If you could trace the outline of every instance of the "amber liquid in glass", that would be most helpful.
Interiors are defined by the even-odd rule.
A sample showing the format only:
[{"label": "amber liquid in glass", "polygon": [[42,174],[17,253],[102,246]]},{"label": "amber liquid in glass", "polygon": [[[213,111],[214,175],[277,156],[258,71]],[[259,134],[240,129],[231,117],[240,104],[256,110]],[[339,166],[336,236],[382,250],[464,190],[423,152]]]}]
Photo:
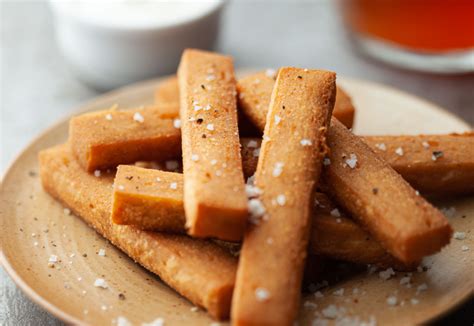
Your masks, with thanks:
[{"label": "amber liquid in glass", "polygon": [[413,50],[439,53],[474,48],[474,0],[342,0],[344,17],[346,21],[353,30],[368,37],[379,39]]}]

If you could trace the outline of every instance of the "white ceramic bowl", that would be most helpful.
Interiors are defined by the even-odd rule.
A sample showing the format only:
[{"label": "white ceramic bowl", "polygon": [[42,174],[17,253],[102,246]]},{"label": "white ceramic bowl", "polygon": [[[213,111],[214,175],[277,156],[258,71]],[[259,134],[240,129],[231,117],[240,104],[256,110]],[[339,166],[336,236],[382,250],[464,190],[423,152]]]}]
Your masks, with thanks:
[{"label": "white ceramic bowl", "polygon": [[[50,4],[55,18],[56,35],[59,47],[69,64],[80,79],[95,88],[106,90],[141,80],[161,75],[175,72],[183,49],[190,48],[211,49],[217,37],[220,17],[225,0],[209,0],[205,6],[186,14],[178,13],[176,17],[169,15],[153,20],[153,15],[141,19],[137,12],[130,11],[130,15],[123,12],[116,13],[112,16],[108,11],[98,12],[96,7],[92,7],[92,15],[85,10],[79,10],[73,5],[78,3],[55,0],[51,0]],[[121,16],[126,15],[127,19],[111,19]]]}]

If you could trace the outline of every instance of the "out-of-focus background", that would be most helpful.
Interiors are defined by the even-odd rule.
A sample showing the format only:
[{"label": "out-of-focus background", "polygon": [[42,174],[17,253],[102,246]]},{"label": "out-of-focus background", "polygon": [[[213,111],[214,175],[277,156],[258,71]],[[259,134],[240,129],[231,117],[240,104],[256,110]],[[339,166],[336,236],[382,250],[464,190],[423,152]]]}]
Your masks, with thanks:
[{"label": "out-of-focus background", "polygon": [[[457,74],[437,74],[404,69],[383,63],[363,54],[358,47],[354,47],[336,2],[328,0],[300,1],[250,1],[238,0],[227,3],[221,17],[215,50],[234,56],[236,68],[273,68],[285,65],[334,70],[340,75],[378,82],[395,87],[431,101],[464,119],[472,125],[474,120],[474,58],[468,58],[467,65],[472,64],[471,73]],[[14,158],[28,142],[53,123],[69,115],[82,103],[98,96],[101,92],[79,81],[66,62],[55,41],[53,17],[46,1],[14,1],[0,0],[1,48],[1,71],[0,88],[1,110],[1,170],[3,174]],[[60,325],[60,322],[27,299],[13,283],[4,271],[0,269],[0,325]],[[441,323],[456,324],[472,319],[474,304],[473,300],[448,315]],[[465,32],[474,35],[474,19]]]}]

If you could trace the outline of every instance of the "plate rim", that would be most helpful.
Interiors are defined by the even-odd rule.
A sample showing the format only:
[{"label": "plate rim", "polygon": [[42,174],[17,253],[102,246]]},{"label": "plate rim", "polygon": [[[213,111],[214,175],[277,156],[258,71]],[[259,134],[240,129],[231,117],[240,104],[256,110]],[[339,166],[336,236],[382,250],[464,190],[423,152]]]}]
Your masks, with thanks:
[{"label": "plate rim", "polygon": [[[17,162],[42,139],[65,123],[75,115],[89,111],[86,108],[93,105],[96,106],[103,102],[107,102],[112,97],[118,96],[122,93],[144,88],[156,84],[173,75],[168,75],[142,81],[128,85],[109,91],[78,104],[71,111],[35,136],[22,150],[13,157],[2,174],[0,181],[3,190],[4,181],[8,178]],[[11,279],[30,300],[63,322],[76,325],[90,325],[87,323],[78,319],[51,303],[40,295],[21,278],[5,255],[3,249],[3,241],[0,241],[0,264]],[[340,76],[339,79],[343,83],[346,81],[350,83],[362,84],[370,88],[376,88],[405,97],[420,103],[434,111],[451,119],[467,130],[473,130],[473,127],[466,121],[437,104],[418,96],[396,88],[392,86],[383,84],[377,82],[358,78]],[[467,301],[474,295],[467,292],[464,296],[460,296],[448,309],[444,310],[422,322],[432,322],[442,318]],[[237,71],[237,75],[243,75],[258,71],[258,69],[241,69]],[[6,213],[1,213],[2,218]]]}]

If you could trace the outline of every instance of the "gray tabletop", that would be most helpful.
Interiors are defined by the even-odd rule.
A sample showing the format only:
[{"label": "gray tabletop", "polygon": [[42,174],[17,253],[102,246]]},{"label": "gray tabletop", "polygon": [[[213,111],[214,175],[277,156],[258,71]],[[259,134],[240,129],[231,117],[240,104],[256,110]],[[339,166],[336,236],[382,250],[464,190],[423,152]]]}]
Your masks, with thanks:
[{"label": "gray tabletop", "polygon": [[[353,49],[341,24],[336,8],[328,1],[287,1],[276,2],[262,1],[258,2],[242,1],[230,2],[223,16],[221,33],[217,46],[217,50],[234,56],[238,67],[274,67],[289,65],[330,69],[341,75],[366,79],[390,85],[425,98],[447,109],[474,125],[474,75],[452,76],[442,76],[416,73],[393,68],[366,58]],[[61,118],[68,115],[81,103],[100,94],[76,80],[61,57],[54,42],[52,20],[46,4],[42,1],[10,1],[0,0],[1,48],[1,73],[0,88],[1,110],[1,168],[2,174],[24,146],[43,130]],[[0,271],[0,325],[62,325],[62,323],[26,298],[1,268]],[[441,323],[473,325],[474,320],[474,302],[472,300],[445,318]]]}]

